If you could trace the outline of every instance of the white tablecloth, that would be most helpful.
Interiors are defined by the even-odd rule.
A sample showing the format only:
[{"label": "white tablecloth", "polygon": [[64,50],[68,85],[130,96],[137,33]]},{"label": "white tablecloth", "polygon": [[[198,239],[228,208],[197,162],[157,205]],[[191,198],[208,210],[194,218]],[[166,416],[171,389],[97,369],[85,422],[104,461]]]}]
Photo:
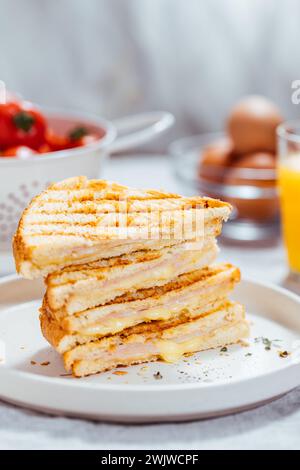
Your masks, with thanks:
[{"label": "white tablecloth", "polygon": [[[122,425],[92,422],[81,420],[47,416],[5,404],[0,401],[0,449],[139,449],[257,449],[300,449],[300,387],[287,395],[265,406],[239,414],[210,420],[177,424],[137,425]],[[106,178],[141,187],[156,187],[176,191],[178,187],[170,172],[168,160],[154,156],[149,157],[124,157],[113,160],[104,172]],[[232,262],[241,267],[243,275],[281,284],[285,278],[286,270],[282,246],[278,245],[268,248],[237,248],[221,246],[221,258]]]}]

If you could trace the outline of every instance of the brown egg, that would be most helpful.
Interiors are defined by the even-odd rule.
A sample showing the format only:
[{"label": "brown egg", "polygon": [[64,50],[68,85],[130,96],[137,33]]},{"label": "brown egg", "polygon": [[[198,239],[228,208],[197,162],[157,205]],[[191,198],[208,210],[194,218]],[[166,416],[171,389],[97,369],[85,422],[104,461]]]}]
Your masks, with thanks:
[{"label": "brown egg", "polygon": [[[228,171],[225,178],[224,183],[229,186],[254,186],[258,188],[266,188],[275,189],[276,185],[276,180],[275,175],[272,170],[275,170],[276,164],[275,154],[259,152],[241,156],[236,160]],[[277,197],[249,199],[245,198],[239,198],[235,196],[227,198],[228,202],[235,206],[238,212],[240,218],[256,220],[261,222],[271,220],[277,216],[279,210]]]},{"label": "brown egg", "polygon": [[262,96],[252,95],[241,100],[233,109],[229,116],[227,123],[228,132],[233,142],[235,151],[240,154],[262,151],[271,152],[275,153],[276,149],[276,128],[282,121],[282,117],[278,108],[270,101]]},{"label": "brown egg", "polygon": [[276,158],[274,154],[270,152],[255,152],[241,155],[235,159],[232,163],[231,168],[250,169],[258,170],[259,169],[266,169],[272,170],[276,168]]},{"label": "brown egg", "polygon": [[233,158],[232,153],[233,148],[232,143],[230,139],[225,138],[206,146],[203,150],[201,154],[201,159],[199,165],[199,177],[215,183],[219,183],[223,181],[225,171],[230,164]]}]

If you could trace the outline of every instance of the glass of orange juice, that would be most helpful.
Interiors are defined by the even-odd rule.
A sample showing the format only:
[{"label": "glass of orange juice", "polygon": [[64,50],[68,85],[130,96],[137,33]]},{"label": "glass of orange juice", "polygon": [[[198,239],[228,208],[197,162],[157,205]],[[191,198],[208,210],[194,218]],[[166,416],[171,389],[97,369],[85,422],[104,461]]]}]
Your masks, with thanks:
[{"label": "glass of orange juice", "polygon": [[279,160],[278,175],[283,234],[287,251],[289,265],[292,275],[300,282],[300,121],[290,121],[279,126],[277,130],[278,140]]}]

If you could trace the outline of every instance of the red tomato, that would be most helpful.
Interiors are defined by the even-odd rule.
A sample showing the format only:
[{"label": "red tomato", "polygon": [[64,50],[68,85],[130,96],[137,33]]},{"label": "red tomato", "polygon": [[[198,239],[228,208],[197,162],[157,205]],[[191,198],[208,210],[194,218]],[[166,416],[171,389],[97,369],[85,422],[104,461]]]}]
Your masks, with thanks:
[{"label": "red tomato", "polygon": [[46,142],[50,148],[51,150],[49,151],[56,151],[63,150],[67,148],[69,148],[69,140],[67,137],[58,135],[53,132],[52,130],[48,129],[46,133]]},{"label": "red tomato", "polygon": [[0,147],[5,148],[12,146],[17,144],[16,139],[16,129],[13,122],[13,117],[19,110],[19,106],[17,103],[11,102],[12,103],[0,104]]},{"label": "red tomato", "polygon": [[90,134],[88,135],[86,135],[77,139],[71,140],[70,138],[69,143],[69,148],[74,148],[83,146],[88,145],[98,140],[99,139],[97,136]]},{"label": "red tomato", "polygon": [[46,143],[44,144],[40,147],[39,146],[38,153],[44,154],[42,153],[48,153],[52,151],[52,150],[48,144]]},{"label": "red tomato", "polygon": [[83,146],[94,142],[100,138],[90,133],[89,134],[89,130],[83,126],[77,126],[79,127],[75,127],[68,135],[70,148]]},{"label": "red tomato", "polygon": [[77,143],[78,146],[82,146],[90,144],[100,139],[98,137],[94,135],[90,134],[91,135],[87,135],[78,140]]},{"label": "red tomato", "polygon": [[46,122],[45,119],[40,112],[33,108],[27,106],[22,103],[12,102],[0,104],[0,147],[3,148],[18,146],[26,146],[35,149],[39,148],[45,141]]},{"label": "red tomato", "polygon": [[74,148],[86,145],[95,141],[99,138],[87,132],[89,131],[83,126],[77,126],[73,130],[69,132],[67,136],[63,136],[55,134],[52,130],[48,129],[46,133],[46,141],[52,151],[56,151]]},{"label": "red tomato", "polygon": [[26,158],[32,155],[37,153],[37,152],[30,148],[26,146],[15,146],[17,147],[12,147],[8,148],[1,153],[1,157],[13,157]]}]

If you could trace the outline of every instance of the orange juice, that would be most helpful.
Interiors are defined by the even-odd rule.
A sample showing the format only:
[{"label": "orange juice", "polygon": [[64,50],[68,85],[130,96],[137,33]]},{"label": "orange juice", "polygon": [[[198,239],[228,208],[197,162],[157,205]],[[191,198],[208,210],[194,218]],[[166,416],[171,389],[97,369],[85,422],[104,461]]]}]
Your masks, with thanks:
[{"label": "orange juice", "polygon": [[292,154],[281,161],[279,168],[279,185],[281,205],[283,231],[288,257],[290,267],[293,272],[300,273],[300,154]]}]

